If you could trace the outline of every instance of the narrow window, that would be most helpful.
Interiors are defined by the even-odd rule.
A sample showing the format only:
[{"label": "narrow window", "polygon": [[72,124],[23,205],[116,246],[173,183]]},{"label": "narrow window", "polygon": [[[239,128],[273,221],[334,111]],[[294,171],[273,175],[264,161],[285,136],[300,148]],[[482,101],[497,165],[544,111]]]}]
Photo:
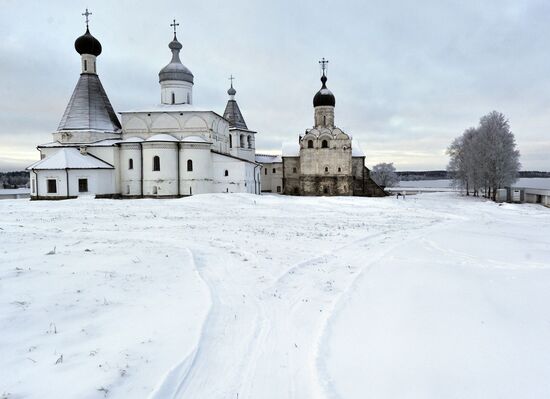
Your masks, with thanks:
[{"label": "narrow window", "polygon": [[293,169],[293,173],[297,173],[297,169],[295,166]]},{"label": "narrow window", "polygon": [[323,123],[326,127],[326,115],[324,115],[323,118]]},{"label": "narrow window", "polygon": [[130,185],[127,185],[126,188],[126,194],[129,195],[130,193]]},{"label": "narrow window", "polygon": [[153,159],[153,171],[160,171],[160,160],[159,156],[154,156]]},{"label": "narrow window", "polygon": [[341,172],[341,168],[339,166],[338,168],[338,172]]},{"label": "narrow window", "polygon": [[193,171],[193,162],[190,158],[188,161],[187,159],[187,171],[189,172]]},{"label": "narrow window", "polygon": [[323,189],[324,194],[328,194],[328,189],[329,188],[325,187]]},{"label": "narrow window", "polygon": [[157,186],[153,186],[152,190],[154,195],[158,194],[158,191]]},{"label": "narrow window", "polygon": [[267,168],[263,169],[265,170],[265,176],[266,174],[267,176],[268,172]]},{"label": "narrow window", "polygon": [[229,144],[230,148],[233,148],[232,143],[232,136],[230,133],[229,138]]},{"label": "narrow window", "polygon": [[313,148],[314,146],[313,140],[308,140],[308,148]]},{"label": "narrow window", "polygon": [[131,157],[128,162],[128,169],[131,169],[129,170],[133,169],[133,160]]},{"label": "narrow window", "polygon": [[48,179],[47,182],[47,192],[50,193],[57,193],[57,184],[55,179]]},{"label": "narrow window", "polygon": [[189,195],[192,195],[192,187],[189,187]]},{"label": "narrow window", "polygon": [[329,168],[327,167],[325,167],[325,172],[328,172],[329,170]]},{"label": "narrow window", "polygon": [[247,145],[250,150],[252,147],[252,145],[251,136],[249,136],[251,135],[247,136]]},{"label": "narrow window", "polygon": [[84,60],[84,70],[87,71],[87,60]]},{"label": "narrow window", "polygon": [[241,148],[245,148],[245,137],[242,133],[240,136],[240,146]]},{"label": "narrow window", "polygon": [[224,176],[228,176],[229,174],[227,169],[226,171],[225,169]]},{"label": "narrow window", "polygon": [[328,142],[327,140],[323,140],[322,143],[322,148],[328,148]]},{"label": "narrow window", "polygon": [[175,93],[172,92],[171,95],[171,103],[174,104],[175,104]]},{"label": "narrow window", "polygon": [[277,173],[276,172],[276,168],[273,168],[272,171],[273,174]]},{"label": "narrow window", "polygon": [[80,179],[78,179],[78,186],[79,192],[88,192],[88,179],[82,178]]},{"label": "narrow window", "polygon": [[281,191],[281,186],[277,186],[276,191],[278,193],[282,192]]}]

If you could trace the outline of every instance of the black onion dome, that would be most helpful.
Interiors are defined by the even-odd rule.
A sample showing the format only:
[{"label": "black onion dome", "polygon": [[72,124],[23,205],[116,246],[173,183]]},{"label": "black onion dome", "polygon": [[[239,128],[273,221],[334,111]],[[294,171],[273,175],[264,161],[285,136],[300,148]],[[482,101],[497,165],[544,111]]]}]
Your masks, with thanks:
[{"label": "black onion dome", "polygon": [[90,54],[95,56],[99,56],[102,52],[102,48],[101,44],[95,37],[90,34],[88,27],[84,35],[77,38],[74,45],[76,50],[79,54]]},{"label": "black onion dome", "polygon": [[230,89],[227,91],[228,95],[230,95],[234,96],[236,94],[236,90],[234,89],[232,85],[231,85]]},{"label": "black onion dome", "polygon": [[327,79],[325,75],[321,76],[322,87],[315,95],[313,99],[313,103],[314,107],[321,106],[335,106],[335,97],[331,91],[326,87],[326,83]]}]

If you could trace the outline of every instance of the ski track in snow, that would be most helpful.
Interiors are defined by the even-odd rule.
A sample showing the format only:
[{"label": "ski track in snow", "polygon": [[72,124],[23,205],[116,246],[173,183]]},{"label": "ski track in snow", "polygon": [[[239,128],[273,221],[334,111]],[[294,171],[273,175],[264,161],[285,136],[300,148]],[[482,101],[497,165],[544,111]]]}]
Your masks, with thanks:
[{"label": "ski track in snow", "polygon": [[[217,243],[223,251],[211,249],[206,255],[199,250],[192,254],[200,275],[209,288],[212,304],[195,351],[184,359],[176,369],[168,375],[150,399],[178,398],[312,398],[335,397],[323,366],[318,361],[319,348],[327,323],[339,300],[362,272],[421,229],[433,225],[440,226],[444,219],[437,213],[437,220],[430,219],[404,229],[400,226],[392,226],[374,234],[370,233],[338,248],[320,253],[290,266],[266,287],[261,285],[248,292],[235,291],[235,287],[243,287],[232,278],[232,269],[240,265],[228,258],[225,250],[233,245],[227,242]],[[223,263],[211,264],[210,259],[225,258]],[[374,251],[368,260],[363,258],[368,250]],[[243,306],[249,309],[244,312],[238,312]],[[252,283],[248,288],[256,287]]]}]

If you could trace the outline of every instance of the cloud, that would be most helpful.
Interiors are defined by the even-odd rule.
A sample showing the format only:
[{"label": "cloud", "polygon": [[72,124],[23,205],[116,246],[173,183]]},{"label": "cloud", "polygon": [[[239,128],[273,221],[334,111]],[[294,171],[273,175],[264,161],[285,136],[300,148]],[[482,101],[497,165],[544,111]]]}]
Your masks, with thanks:
[{"label": "cloud", "polygon": [[[158,71],[171,59],[167,45],[171,38],[169,22],[175,17],[181,23],[178,37],[183,44],[183,61],[195,74],[194,103],[221,113],[226,105],[229,73],[236,76],[237,99],[249,127],[257,131],[258,151],[277,151],[283,141],[292,141],[313,123],[312,97],[320,86],[317,60],[323,56],[329,58],[329,86],[336,96],[336,123],[360,141],[370,165],[378,161],[393,162],[398,169],[444,169],[448,160],[444,150],[454,137],[495,108],[508,116],[522,154],[523,169],[550,170],[540,148],[549,149],[550,108],[549,56],[546,42],[550,29],[545,17],[550,11],[550,4],[542,0],[504,0],[447,2],[435,1],[360,0],[335,3],[324,0],[262,2],[189,0],[183,8],[181,1],[131,2],[94,1],[90,29],[103,44],[103,53],[98,60],[98,71],[115,110],[145,107],[159,102]],[[72,46],[75,38],[83,32],[82,10],[89,5],[82,1],[24,2],[5,0],[0,18],[0,73],[4,78],[0,91],[0,156],[5,166],[24,153],[32,162],[35,145],[50,140],[78,78],[80,61]]]}]

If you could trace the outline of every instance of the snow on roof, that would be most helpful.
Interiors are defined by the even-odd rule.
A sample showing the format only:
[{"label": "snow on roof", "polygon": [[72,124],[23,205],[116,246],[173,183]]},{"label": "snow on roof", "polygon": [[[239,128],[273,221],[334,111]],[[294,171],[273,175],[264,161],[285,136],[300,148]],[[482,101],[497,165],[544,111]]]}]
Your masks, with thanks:
[{"label": "snow on roof", "polygon": [[223,117],[213,110],[203,109],[191,104],[158,104],[147,108],[141,109],[136,109],[123,111],[119,111],[118,114],[135,113],[144,113],[167,112],[211,112],[221,117]]},{"label": "snow on roof", "polygon": [[157,134],[146,139],[145,141],[149,141],[147,142],[154,141],[160,141],[171,142],[175,142],[179,141],[178,139],[171,135],[167,134]]},{"label": "snow on roof", "polygon": [[358,141],[355,139],[353,139],[352,142],[352,157],[364,157],[366,156],[362,149],[361,148]]},{"label": "snow on roof", "polygon": [[194,135],[190,135],[192,136],[187,136],[182,138],[181,141],[183,142],[187,142],[206,143],[210,143],[209,141],[204,138],[200,136]]},{"label": "snow on roof", "polygon": [[33,164],[26,169],[31,170],[31,169],[44,170],[78,169],[113,169],[113,166],[91,155],[86,154],[86,155],[80,153],[78,149],[71,147],[67,147],[59,150],[52,155],[45,158]]},{"label": "snow on roof", "polygon": [[298,142],[284,142],[282,146],[282,157],[298,157],[299,155],[300,147]]},{"label": "snow on roof", "polygon": [[128,138],[127,138],[119,142],[120,143],[137,143],[142,142],[145,140],[139,137],[133,136]]},{"label": "snow on roof", "polygon": [[280,155],[266,154],[256,154],[255,157],[256,162],[261,163],[278,163],[282,162],[282,159]]},{"label": "snow on roof", "polygon": [[69,147],[92,146],[111,146],[121,141],[118,139],[106,139],[95,142],[83,143],[60,143],[59,141],[55,141],[39,145],[38,148],[59,147]]}]

